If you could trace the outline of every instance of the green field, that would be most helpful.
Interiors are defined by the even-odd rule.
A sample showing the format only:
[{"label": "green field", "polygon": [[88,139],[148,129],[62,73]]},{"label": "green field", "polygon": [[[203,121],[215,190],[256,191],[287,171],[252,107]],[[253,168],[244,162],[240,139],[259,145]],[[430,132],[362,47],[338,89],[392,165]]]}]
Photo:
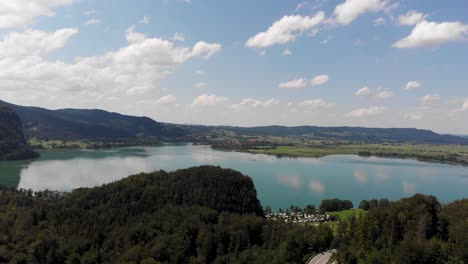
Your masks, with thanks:
[{"label": "green field", "polygon": [[33,148],[50,149],[84,149],[88,147],[89,146],[89,142],[81,141],[74,141],[52,140],[41,140],[33,138],[34,139],[29,139],[29,143]]},{"label": "green field", "polygon": [[371,156],[415,159],[423,161],[440,162],[454,164],[468,165],[468,146],[456,145],[440,145],[418,144],[403,144],[393,143],[371,144],[347,143],[325,143],[315,142],[311,143],[309,142],[301,145],[287,146],[280,146],[270,149],[248,149],[247,152],[258,154],[263,154],[290,157],[321,157],[329,155],[344,154],[355,154],[366,153]]},{"label": "green field", "polygon": [[335,216],[339,217],[339,219],[343,220],[352,218],[353,214],[356,218],[360,218],[361,215],[367,214],[367,211],[365,211],[361,209],[352,209],[348,210],[344,210],[336,212],[326,212],[326,214]]}]

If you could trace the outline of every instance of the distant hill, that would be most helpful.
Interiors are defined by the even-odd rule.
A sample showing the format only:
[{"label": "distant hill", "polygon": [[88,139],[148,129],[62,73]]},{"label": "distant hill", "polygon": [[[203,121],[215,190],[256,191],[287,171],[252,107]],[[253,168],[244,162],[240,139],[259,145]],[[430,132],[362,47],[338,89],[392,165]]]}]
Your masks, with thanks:
[{"label": "distant hill", "polygon": [[[209,129],[220,129],[234,132],[240,134],[249,135],[284,136],[306,136],[310,138],[322,139],[346,140],[368,142],[408,142],[423,143],[446,144],[468,144],[468,138],[450,135],[444,135],[438,134],[433,131],[413,128],[376,128],[354,127],[329,127],[307,126],[298,126],[294,127],[278,126],[244,127],[216,126]],[[199,131],[203,131],[203,127],[196,127]]]},{"label": "distant hill", "polygon": [[12,160],[34,158],[38,156],[28,147],[23,135],[21,121],[17,114],[13,110],[7,106],[0,103],[0,160]]},{"label": "distant hill", "polygon": [[174,138],[186,136],[189,132],[179,126],[161,123],[155,121],[147,117],[136,117],[94,109],[90,110],[84,109],[68,109],[52,110],[36,107],[28,107],[11,104],[4,102],[16,111],[20,117],[23,123],[23,131],[26,137],[65,139],[82,139],[105,138],[109,139],[126,138],[139,138],[139,137],[160,139],[165,138]]},{"label": "distant hill", "polygon": [[23,131],[26,137],[61,139],[120,139],[149,138],[190,141],[197,136],[211,136],[218,130],[231,131],[239,135],[266,136],[304,136],[312,139],[343,140],[366,142],[406,142],[440,144],[468,144],[468,138],[452,135],[441,135],[429,130],[410,128],[378,128],[298,126],[294,127],[278,126],[243,127],[225,126],[181,125],[161,123],[147,117],[136,117],[94,109],[71,109],[49,110],[44,108],[20,106],[3,102],[17,112],[23,123]]}]

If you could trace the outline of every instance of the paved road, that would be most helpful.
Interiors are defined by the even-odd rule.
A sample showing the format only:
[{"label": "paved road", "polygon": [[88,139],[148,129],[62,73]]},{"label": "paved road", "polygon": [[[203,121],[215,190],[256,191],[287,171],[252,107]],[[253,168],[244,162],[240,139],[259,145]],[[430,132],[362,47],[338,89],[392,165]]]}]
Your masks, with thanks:
[{"label": "paved road", "polygon": [[[326,264],[329,260],[333,253],[336,253],[336,250],[331,250],[326,252],[325,252],[318,255],[311,259],[308,263],[309,264]],[[336,264],[336,262],[333,263]]]}]

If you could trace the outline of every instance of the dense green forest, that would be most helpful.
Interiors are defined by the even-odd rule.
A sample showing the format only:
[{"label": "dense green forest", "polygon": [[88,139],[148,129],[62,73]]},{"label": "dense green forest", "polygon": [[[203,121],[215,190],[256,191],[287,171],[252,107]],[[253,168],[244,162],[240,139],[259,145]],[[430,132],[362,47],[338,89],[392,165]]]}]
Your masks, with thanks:
[{"label": "dense green forest", "polygon": [[276,263],[303,263],[312,255],[328,248],[333,238],[332,231],[328,226],[304,226],[267,221],[264,216],[251,179],[235,171],[216,167],[204,166],[169,173],[161,171],[155,173],[135,175],[117,182],[90,189],[80,189],[65,193],[0,190],[0,263]]},{"label": "dense green forest", "polygon": [[4,105],[0,104],[0,160],[10,160],[23,159],[34,158],[38,155],[30,149],[26,142],[22,132],[22,126],[21,121],[17,114],[10,108]]},{"label": "dense green forest", "polygon": [[444,263],[457,264],[468,263],[468,199],[453,202],[447,205],[441,205],[435,197],[418,194],[395,202],[390,202],[386,199],[366,201],[361,202],[360,208],[368,209],[368,214],[361,214],[359,220],[353,217],[348,221],[341,221],[331,247],[338,248],[338,254],[334,257],[340,263],[351,264],[355,263],[372,264],[388,263],[403,264],[413,264],[422,263],[433,264]]}]

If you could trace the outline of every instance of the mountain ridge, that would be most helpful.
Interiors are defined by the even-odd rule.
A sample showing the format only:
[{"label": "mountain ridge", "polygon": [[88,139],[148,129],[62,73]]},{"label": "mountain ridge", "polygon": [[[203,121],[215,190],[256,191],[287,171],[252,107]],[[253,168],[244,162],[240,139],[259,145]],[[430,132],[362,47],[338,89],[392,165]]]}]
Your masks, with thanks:
[{"label": "mountain ridge", "polygon": [[70,139],[92,139],[107,138],[111,139],[124,138],[150,138],[189,141],[199,136],[212,135],[215,130],[225,130],[244,135],[261,136],[301,136],[314,139],[335,140],[370,142],[409,142],[435,144],[468,144],[468,138],[445,134],[439,134],[427,129],[409,128],[377,128],[344,126],[324,127],[310,125],[296,126],[286,126],[276,125],[249,127],[227,126],[184,125],[158,122],[146,116],[137,117],[98,109],[77,109],[69,108],[54,110],[39,107],[23,106],[3,102],[17,112],[23,123],[23,131],[26,137]]}]

